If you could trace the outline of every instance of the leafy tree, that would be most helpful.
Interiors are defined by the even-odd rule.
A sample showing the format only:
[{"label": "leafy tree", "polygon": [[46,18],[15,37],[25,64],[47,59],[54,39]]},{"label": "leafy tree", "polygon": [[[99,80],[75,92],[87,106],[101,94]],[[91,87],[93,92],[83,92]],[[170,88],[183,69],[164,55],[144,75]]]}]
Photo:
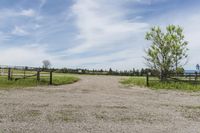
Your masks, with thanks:
[{"label": "leafy tree", "polygon": [[146,40],[148,40],[152,42],[152,44],[148,50],[146,52],[147,56],[145,58],[147,62],[147,65],[152,69],[159,71],[161,80],[166,79],[170,71],[176,70],[179,68],[177,67],[182,67],[182,61],[187,58],[187,50],[188,52],[187,46],[188,42],[184,41],[183,29],[181,27],[172,25],[170,25],[166,27],[166,32],[162,32],[160,28],[161,27],[155,27],[151,28],[150,32],[147,32],[146,35]]},{"label": "leafy tree", "polygon": [[[188,47],[187,49],[188,42],[184,40],[183,30],[180,26],[170,25],[167,27],[167,31],[166,38],[169,43],[170,43],[172,55],[174,57],[172,58],[175,64],[174,63],[175,67],[176,73],[178,73],[179,68],[182,68],[182,66],[181,62],[185,60],[183,59],[187,59],[188,55],[187,56]],[[187,62],[183,63],[184,64]]]}]

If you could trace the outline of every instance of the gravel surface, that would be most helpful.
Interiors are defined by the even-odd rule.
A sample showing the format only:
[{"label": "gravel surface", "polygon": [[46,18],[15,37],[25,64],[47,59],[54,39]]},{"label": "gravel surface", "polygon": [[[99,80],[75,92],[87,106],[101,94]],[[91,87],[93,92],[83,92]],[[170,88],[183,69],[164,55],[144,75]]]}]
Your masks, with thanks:
[{"label": "gravel surface", "polygon": [[157,90],[152,90],[145,88],[133,87],[131,88],[125,87],[119,83],[119,80],[125,77],[103,76],[80,76],[81,80],[78,82],[70,85],[42,87],[8,90],[10,91],[0,90],[0,133],[24,133],[28,132],[33,133],[196,133],[200,132],[200,92],[193,93],[189,93],[177,91]]}]

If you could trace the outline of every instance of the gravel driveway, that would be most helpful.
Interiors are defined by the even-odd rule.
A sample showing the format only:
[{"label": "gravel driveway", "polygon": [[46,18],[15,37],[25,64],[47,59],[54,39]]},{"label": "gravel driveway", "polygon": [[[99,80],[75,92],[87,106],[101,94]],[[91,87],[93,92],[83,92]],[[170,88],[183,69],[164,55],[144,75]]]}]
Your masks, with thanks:
[{"label": "gravel driveway", "polygon": [[17,89],[7,91],[3,90],[0,90],[0,133],[23,133],[29,132],[34,133],[196,133],[200,132],[200,93],[189,93],[183,92],[162,90],[156,91],[145,88],[133,87],[131,88],[125,87],[119,83],[119,80],[124,77],[104,76],[80,76],[81,80],[74,84],[61,86],[39,87],[35,88]]}]

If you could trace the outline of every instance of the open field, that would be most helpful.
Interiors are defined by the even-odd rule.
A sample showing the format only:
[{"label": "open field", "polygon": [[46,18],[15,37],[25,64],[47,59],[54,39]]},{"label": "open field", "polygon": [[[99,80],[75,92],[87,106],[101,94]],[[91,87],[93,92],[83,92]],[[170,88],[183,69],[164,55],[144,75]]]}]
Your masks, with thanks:
[{"label": "open field", "polygon": [[193,133],[200,132],[200,92],[193,92],[189,93],[180,91],[158,90],[153,90],[145,88],[133,87],[126,87],[119,83],[120,79],[126,77],[102,76],[79,76],[81,80],[73,84],[60,86],[33,87],[24,89],[0,90],[0,132],[6,133],[15,132],[13,133],[28,132],[37,133],[37,132],[60,133],[124,133],[189,133],[189,132]]}]

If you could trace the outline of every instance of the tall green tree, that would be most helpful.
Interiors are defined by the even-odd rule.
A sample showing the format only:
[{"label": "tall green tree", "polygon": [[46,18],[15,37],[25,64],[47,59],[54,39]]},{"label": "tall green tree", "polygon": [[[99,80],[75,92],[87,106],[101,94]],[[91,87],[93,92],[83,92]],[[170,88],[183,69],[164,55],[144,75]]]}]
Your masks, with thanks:
[{"label": "tall green tree", "polygon": [[147,32],[146,35],[146,40],[148,40],[152,42],[151,46],[147,49],[145,58],[147,62],[147,65],[152,69],[156,70],[160,72],[160,76],[161,80],[165,79],[171,71],[177,71],[178,68],[182,67],[183,64],[182,64],[184,60],[188,57],[187,52],[188,50],[187,45],[188,45],[187,41],[184,41],[183,29],[180,26],[170,25],[166,27],[166,32],[163,32],[160,27],[155,27],[151,28],[150,32]]},{"label": "tall green tree", "polygon": [[183,67],[183,65],[188,61],[184,59],[187,59],[188,55],[187,56],[188,47],[187,49],[188,42],[184,40],[183,30],[180,26],[170,25],[167,27],[167,32],[166,37],[167,35],[167,41],[170,43],[171,47],[171,51],[173,56],[172,60],[173,58],[174,64],[174,68],[176,71],[177,74],[178,70],[178,69]]}]

